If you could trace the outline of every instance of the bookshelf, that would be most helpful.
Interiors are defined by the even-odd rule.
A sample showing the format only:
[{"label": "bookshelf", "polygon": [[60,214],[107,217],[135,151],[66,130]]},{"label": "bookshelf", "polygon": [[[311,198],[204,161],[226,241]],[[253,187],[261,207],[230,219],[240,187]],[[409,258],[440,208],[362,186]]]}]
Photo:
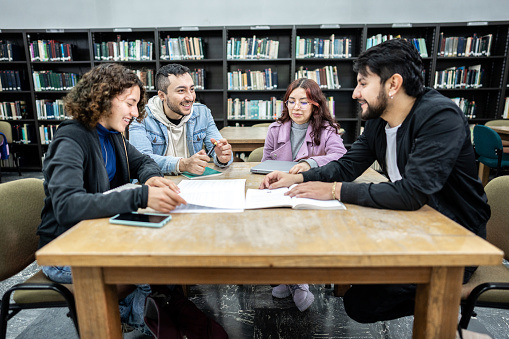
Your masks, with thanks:
[{"label": "bookshelf", "polygon": [[[322,88],[323,93],[327,98],[332,97],[334,101],[334,114],[336,119],[345,132],[342,137],[345,144],[348,148],[355,141],[358,135],[360,126],[356,102],[352,100],[351,96],[357,82],[356,75],[353,71],[353,64],[357,56],[364,50],[362,46],[363,37],[365,26],[361,25],[337,25],[337,27],[333,27],[321,25],[308,25],[304,26],[297,26],[295,30],[294,55],[294,71],[292,75],[292,80],[295,80],[295,71],[302,69],[314,70],[329,66],[336,67],[340,88],[336,89]],[[297,52],[298,48],[296,40],[309,39],[313,41],[317,40],[329,40],[333,34],[336,41],[345,41],[345,45],[348,44],[349,53],[336,53],[336,57],[331,58],[319,57],[315,55],[308,57],[297,57]]]},{"label": "bookshelf", "polygon": [[[196,90],[197,100],[210,108],[218,128],[239,125],[249,126],[274,120],[269,110],[280,105],[287,87],[294,79],[299,70],[313,71],[326,69],[337,74],[339,86],[330,84],[322,89],[326,97],[334,102],[335,117],[345,131],[343,138],[347,148],[357,139],[363,124],[358,115],[358,107],[351,97],[357,78],[352,68],[357,57],[372,42],[371,38],[398,36],[408,39],[416,39],[426,46],[428,56],[423,57],[426,86],[434,87],[438,72],[455,67],[476,67],[485,71],[480,87],[436,88],[448,98],[463,98],[465,102],[475,102],[475,117],[466,115],[471,123],[484,123],[489,120],[502,118],[506,99],[509,95],[508,82],[509,22],[487,22],[469,23],[380,24],[360,25],[297,25],[137,28],[106,29],[0,30],[0,40],[16,46],[13,60],[0,59],[0,71],[17,71],[19,75],[20,89],[0,91],[0,103],[22,103],[23,107],[15,119],[8,117],[0,118],[11,122],[14,136],[21,139],[20,132],[25,127],[29,141],[15,144],[22,170],[40,170],[47,147],[44,136],[46,126],[49,135],[61,121],[57,114],[41,115],[41,108],[54,104],[53,109],[60,109],[58,101],[67,93],[67,89],[38,89],[33,74],[46,72],[82,75],[96,65],[106,62],[118,62],[138,72],[146,83],[148,98],[156,94],[154,79],[157,69],[168,63],[182,63],[202,76],[203,87]],[[440,56],[441,37],[474,37],[492,36],[490,53],[476,56]],[[265,77],[266,88],[251,86],[227,88],[233,72],[246,73]],[[64,52],[47,61],[32,58],[31,42],[39,48],[39,41],[50,46],[49,50],[70,46],[72,58]],[[167,39],[183,41],[191,54],[170,57]],[[228,114],[229,105],[234,103],[250,107],[256,104],[252,115],[245,116]],[[121,47],[125,51],[138,44],[141,55],[122,60]],[[315,43],[328,45],[329,56],[314,50]],[[244,47],[243,54],[231,49],[233,43]],[[13,169],[8,162],[2,162],[2,169]],[[274,48],[277,41],[277,54],[263,48]],[[255,55],[253,47],[253,40],[257,42]],[[103,59],[102,50],[107,50],[108,54]],[[96,52],[100,45],[101,56]],[[247,75],[238,78],[245,81]],[[302,53],[303,46],[309,46]],[[348,45],[348,53],[343,49]]]}]

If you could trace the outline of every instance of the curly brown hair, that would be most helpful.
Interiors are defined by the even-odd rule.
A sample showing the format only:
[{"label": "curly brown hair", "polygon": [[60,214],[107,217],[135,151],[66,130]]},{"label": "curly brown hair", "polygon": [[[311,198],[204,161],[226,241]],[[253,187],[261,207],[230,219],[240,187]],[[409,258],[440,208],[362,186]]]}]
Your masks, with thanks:
[{"label": "curly brown hair", "polygon": [[111,100],[125,90],[137,85],[140,89],[140,99],[137,105],[139,114],[137,119],[140,123],[145,116],[146,92],[142,82],[134,72],[119,64],[106,63],[95,67],[85,74],[82,78],[63,99],[66,112],[86,126],[91,128],[95,127],[102,116],[107,116],[111,115]]}]

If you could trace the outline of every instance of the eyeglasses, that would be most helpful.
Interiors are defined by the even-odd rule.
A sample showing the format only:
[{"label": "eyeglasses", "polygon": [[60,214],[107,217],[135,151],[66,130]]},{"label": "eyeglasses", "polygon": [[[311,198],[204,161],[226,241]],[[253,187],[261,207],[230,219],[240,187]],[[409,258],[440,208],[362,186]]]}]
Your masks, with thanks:
[{"label": "eyeglasses", "polygon": [[308,102],[301,102],[293,100],[288,100],[284,103],[286,104],[288,108],[292,109],[296,107],[296,106],[298,103],[301,109],[306,109],[310,103]]}]

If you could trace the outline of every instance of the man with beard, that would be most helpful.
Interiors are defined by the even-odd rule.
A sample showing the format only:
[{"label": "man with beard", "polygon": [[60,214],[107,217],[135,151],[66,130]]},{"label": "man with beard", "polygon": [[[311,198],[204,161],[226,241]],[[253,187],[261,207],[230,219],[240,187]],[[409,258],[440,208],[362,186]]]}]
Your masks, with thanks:
[{"label": "man with beard", "polygon": [[[233,160],[231,146],[219,133],[209,109],[203,104],[195,103],[196,97],[194,84],[189,68],[178,64],[169,64],[160,68],[156,75],[156,86],[159,93],[150,99],[146,106],[147,116],[141,123],[134,120],[129,129],[129,140],[139,151],[152,157],[164,172],[176,175],[185,171],[195,174],[203,174],[211,155],[215,164],[220,167],[227,167]],[[206,151],[202,149],[204,144]]]},{"label": "man with beard", "polygon": [[[490,210],[482,184],[478,177],[468,122],[457,106],[450,100],[432,89],[423,87],[422,61],[416,48],[405,40],[395,39],[379,44],[362,53],[354,65],[354,71],[358,72],[357,85],[352,96],[360,105],[362,118],[366,121],[364,132],[341,159],[299,174],[273,172],[265,177],[259,188],[288,187],[293,184],[298,183],[287,195],[325,200],[336,199],[349,203],[378,208],[401,210],[416,210],[427,204],[474,233],[484,238],[486,234],[486,223],[490,216]],[[346,313],[356,321],[365,323],[392,319],[413,314],[416,285],[354,285],[344,295]],[[352,182],[366,170],[376,159],[390,182],[375,184]],[[476,267],[466,267],[464,277],[464,284],[468,281]]]}]

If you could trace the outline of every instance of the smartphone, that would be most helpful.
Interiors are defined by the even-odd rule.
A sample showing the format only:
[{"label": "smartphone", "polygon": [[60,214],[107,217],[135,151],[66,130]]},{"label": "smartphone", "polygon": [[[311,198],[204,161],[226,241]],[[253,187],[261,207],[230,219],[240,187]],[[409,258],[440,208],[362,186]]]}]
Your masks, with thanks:
[{"label": "smartphone", "polygon": [[171,215],[164,214],[148,213],[144,213],[131,212],[127,213],[118,214],[109,219],[109,223],[134,226],[138,226],[159,228],[171,220]]}]

